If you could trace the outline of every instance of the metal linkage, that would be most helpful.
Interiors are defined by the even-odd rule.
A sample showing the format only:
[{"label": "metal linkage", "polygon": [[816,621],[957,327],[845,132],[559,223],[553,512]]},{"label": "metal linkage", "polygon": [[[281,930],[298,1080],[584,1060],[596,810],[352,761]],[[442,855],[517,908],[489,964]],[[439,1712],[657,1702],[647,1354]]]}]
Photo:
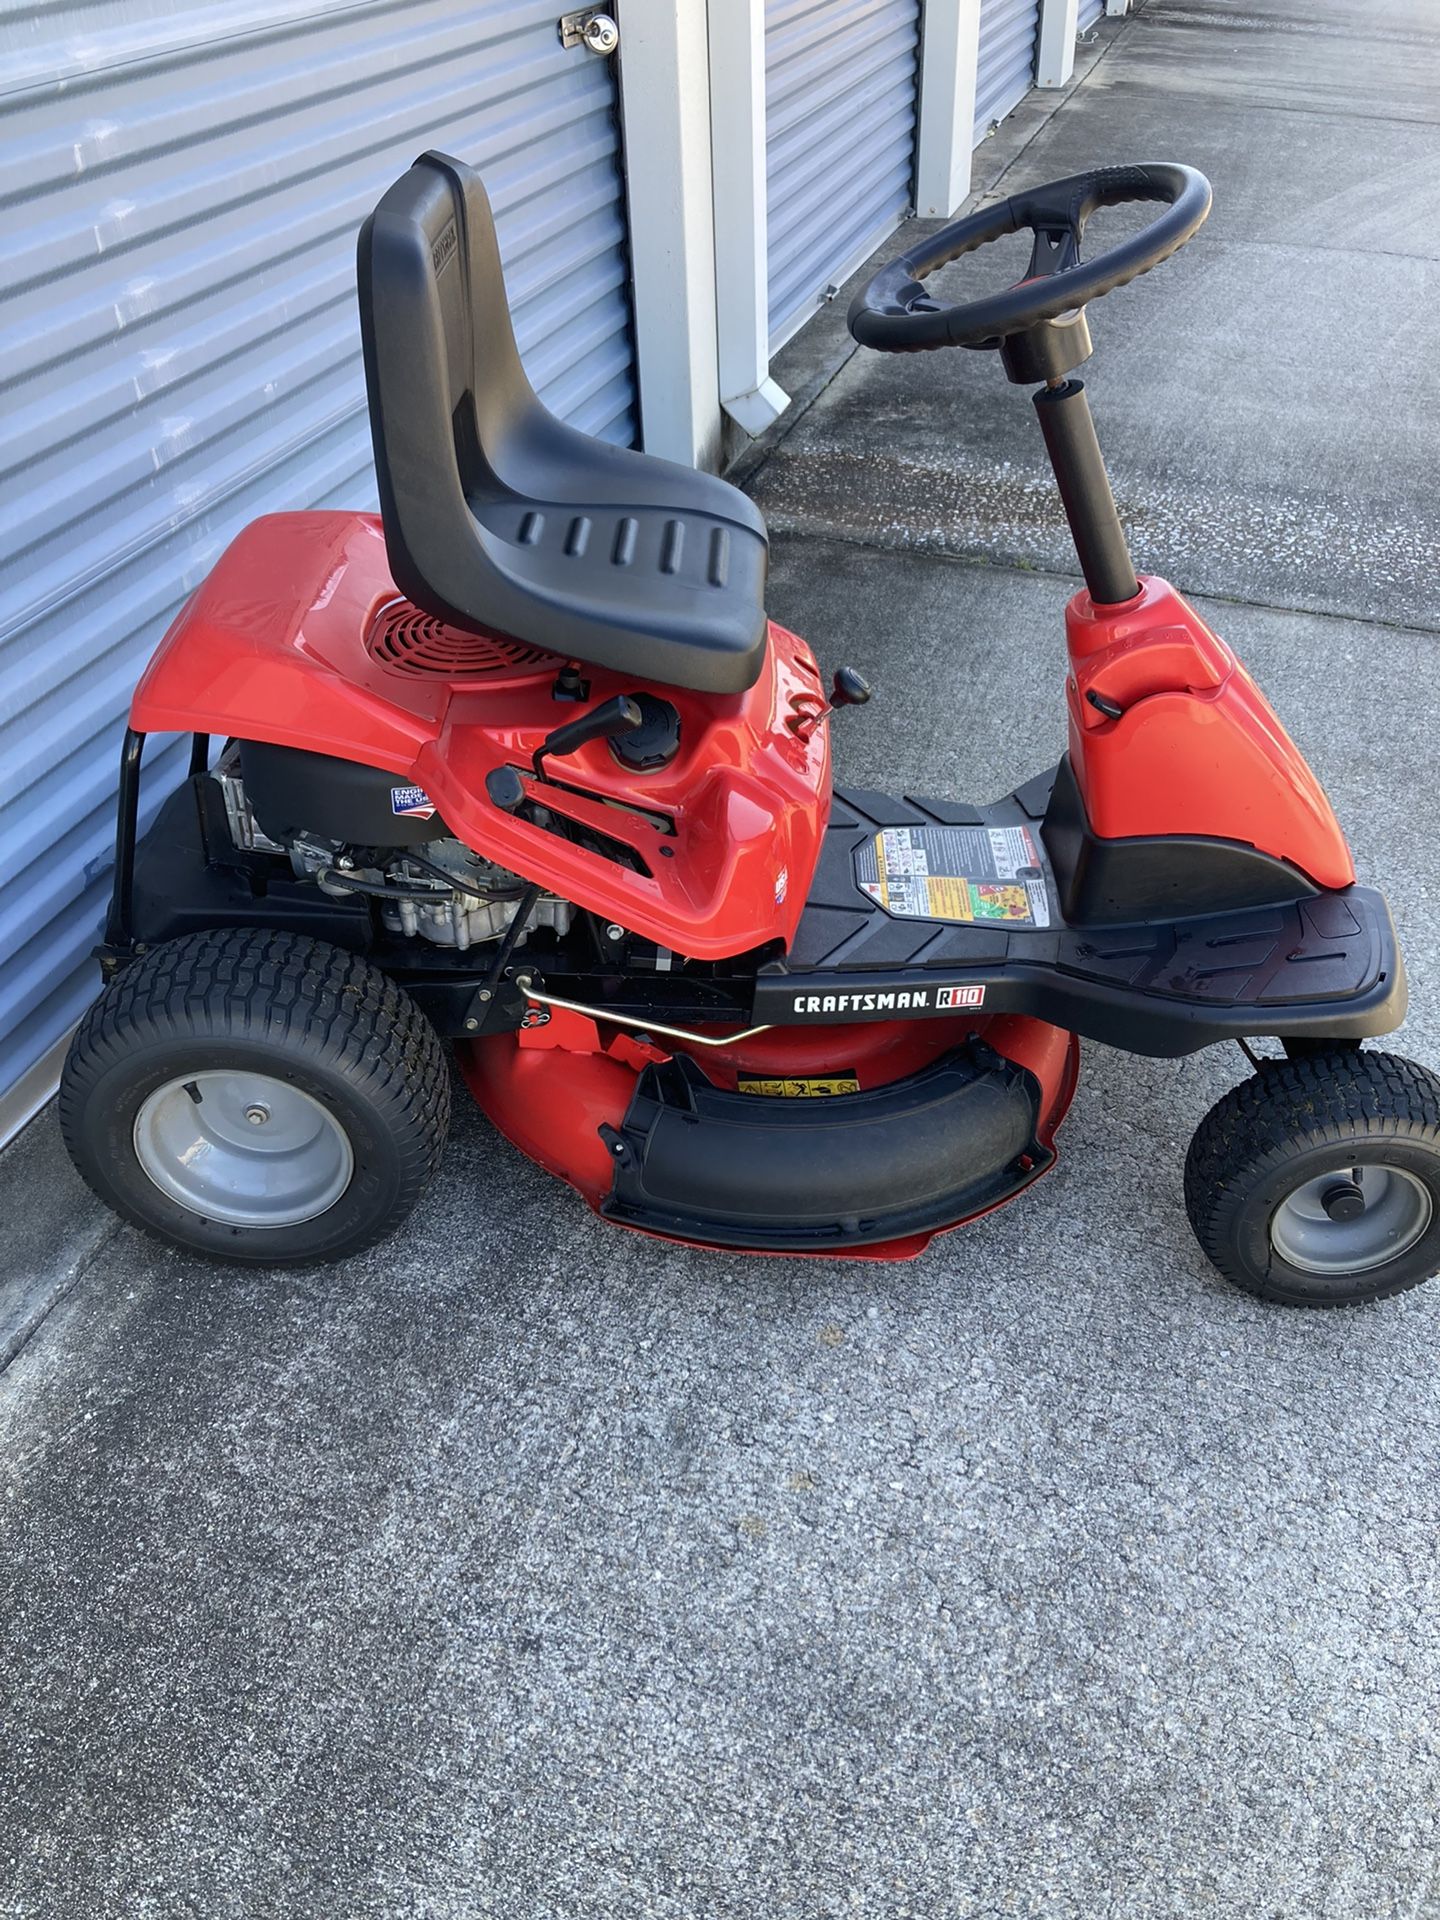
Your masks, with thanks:
[{"label": "metal linkage", "polygon": [[682,1040],[689,1044],[713,1048],[728,1047],[771,1030],[771,1024],[755,1026],[717,1037],[626,1015],[607,1008],[593,1006],[548,994],[533,987],[533,976],[522,974],[516,976],[515,985],[525,997],[547,1007],[574,1012],[597,1021],[603,1021],[647,1034]]}]

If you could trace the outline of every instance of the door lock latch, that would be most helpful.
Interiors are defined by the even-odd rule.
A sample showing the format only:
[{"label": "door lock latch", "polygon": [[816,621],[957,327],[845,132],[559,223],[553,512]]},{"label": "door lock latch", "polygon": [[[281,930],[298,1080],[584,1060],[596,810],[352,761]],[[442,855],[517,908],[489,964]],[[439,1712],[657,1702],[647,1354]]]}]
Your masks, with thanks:
[{"label": "door lock latch", "polygon": [[568,49],[581,44],[590,52],[602,56],[610,55],[619,48],[619,26],[611,15],[593,8],[582,8],[562,16],[557,25],[561,46]]}]

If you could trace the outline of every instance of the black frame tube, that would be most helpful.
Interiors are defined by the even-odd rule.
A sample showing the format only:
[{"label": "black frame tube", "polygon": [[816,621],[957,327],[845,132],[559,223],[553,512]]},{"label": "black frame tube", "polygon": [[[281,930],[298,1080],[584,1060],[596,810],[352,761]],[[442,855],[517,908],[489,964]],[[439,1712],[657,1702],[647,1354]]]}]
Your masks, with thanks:
[{"label": "black frame tube", "polygon": [[482,988],[494,989],[500,982],[506,965],[514,951],[543,890],[539,884],[531,884],[521,899],[481,984]]},{"label": "black frame tube", "polygon": [[142,756],[146,735],[128,727],[123,740],[120,765],[112,894],[105,930],[106,945],[125,948],[131,944],[131,916]]},{"label": "black frame tube", "polygon": [[1119,605],[1136,597],[1139,585],[1098,442],[1082,380],[1068,379],[1060,385],[1044,387],[1032,397],[1087,587],[1096,605]]},{"label": "black frame tube", "polygon": [[476,1037],[485,1031],[490,1013],[500,1009],[501,1002],[496,998],[507,967],[543,889],[537,882],[528,886],[483,977],[477,982],[467,1002],[463,1018],[464,1037]]}]

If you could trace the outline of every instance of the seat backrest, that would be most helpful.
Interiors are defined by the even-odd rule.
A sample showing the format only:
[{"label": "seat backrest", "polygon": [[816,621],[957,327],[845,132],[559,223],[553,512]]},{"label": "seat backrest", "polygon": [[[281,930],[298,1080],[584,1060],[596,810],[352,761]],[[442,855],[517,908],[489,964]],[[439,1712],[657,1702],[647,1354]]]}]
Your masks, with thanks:
[{"label": "seat backrest", "polygon": [[[751,684],[763,665],[766,540],[763,518],[746,496],[716,476],[587,436],[553,416],[537,398],[523,370],[512,328],[491,208],[481,178],[459,160],[426,152],[382,198],[359,235],[358,281],[369,405],[387,551],[394,580],[410,601],[449,624],[501,634],[629,673],[711,691],[733,691]],[[564,325],[563,303],[545,303]]]},{"label": "seat backrest", "polygon": [[506,490],[505,456],[544,412],[524,372],[511,323],[490,201],[478,173],[448,156],[428,151],[387,191],[361,229],[358,250],[358,288],[370,416],[383,519],[399,586],[422,605],[427,597],[424,555],[446,537],[474,539],[467,497],[482,499]]}]

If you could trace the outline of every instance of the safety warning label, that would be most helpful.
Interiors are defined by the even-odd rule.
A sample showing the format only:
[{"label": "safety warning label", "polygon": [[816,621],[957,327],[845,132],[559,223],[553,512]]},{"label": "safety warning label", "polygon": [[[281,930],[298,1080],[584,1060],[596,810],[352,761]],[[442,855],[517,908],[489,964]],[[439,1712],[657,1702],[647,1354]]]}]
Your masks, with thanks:
[{"label": "safety warning label", "polygon": [[928,825],[885,829],[856,850],[856,880],[864,891],[896,916],[953,922],[999,922],[1045,928],[1050,924],[1049,902],[1039,853],[1029,828]]},{"label": "safety warning label", "polygon": [[737,1091],[746,1094],[787,1098],[814,1098],[856,1093],[860,1090],[858,1077],[853,1070],[840,1070],[827,1075],[794,1077],[770,1077],[745,1074],[737,1074]]}]

